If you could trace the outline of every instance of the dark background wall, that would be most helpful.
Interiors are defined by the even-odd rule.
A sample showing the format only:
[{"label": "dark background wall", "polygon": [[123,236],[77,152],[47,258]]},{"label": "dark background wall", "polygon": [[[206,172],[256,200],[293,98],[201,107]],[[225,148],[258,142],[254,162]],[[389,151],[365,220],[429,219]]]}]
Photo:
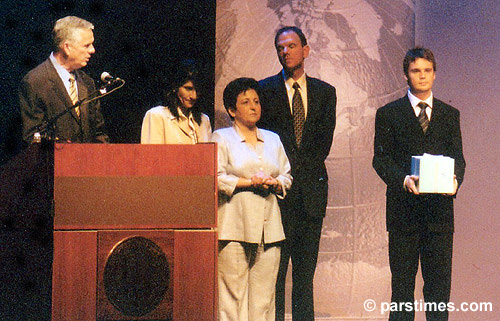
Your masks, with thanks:
[{"label": "dark background wall", "polygon": [[202,94],[200,102],[205,112],[213,119],[213,101],[215,49],[215,0],[185,0],[181,1],[163,0],[96,0],[92,1],[74,0],[1,0],[0,6],[0,165],[20,149],[20,123],[17,108],[17,87],[22,77],[50,55],[50,35],[53,24],[57,19],[69,15],[75,15],[90,21],[96,26],[94,31],[96,52],[84,70],[97,81],[104,70],[127,81],[124,87],[102,99],[102,108],[109,134],[113,143],[137,143],[140,139],[140,129],[144,113],[159,102],[162,88],[168,81],[169,75],[178,61],[184,58],[194,58],[199,65],[202,82],[199,86]]}]

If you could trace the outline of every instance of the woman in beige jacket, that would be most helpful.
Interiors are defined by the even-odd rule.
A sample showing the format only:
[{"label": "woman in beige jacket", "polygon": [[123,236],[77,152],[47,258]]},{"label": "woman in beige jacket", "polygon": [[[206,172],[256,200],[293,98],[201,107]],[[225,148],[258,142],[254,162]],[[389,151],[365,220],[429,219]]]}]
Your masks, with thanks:
[{"label": "woman in beige jacket", "polygon": [[165,106],[156,106],[147,111],[143,120],[141,134],[141,144],[195,144],[201,142],[209,142],[211,138],[211,127],[209,117],[200,110],[196,103],[198,96],[196,88],[196,82],[197,72],[193,61],[190,60],[182,62],[173,78],[171,89],[165,94]]},{"label": "woman in beige jacket", "polygon": [[218,145],[218,189],[219,193],[218,224],[219,253],[218,260],[219,321],[275,321],[275,288],[280,260],[281,242],[285,239],[278,202],[278,198],[283,199],[292,183],[290,164],[278,135],[270,131],[258,128],[256,124],[261,114],[257,81],[250,78],[238,78],[227,84],[223,94],[224,106],[234,122],[233,126],[216,130],[211,137]]}]

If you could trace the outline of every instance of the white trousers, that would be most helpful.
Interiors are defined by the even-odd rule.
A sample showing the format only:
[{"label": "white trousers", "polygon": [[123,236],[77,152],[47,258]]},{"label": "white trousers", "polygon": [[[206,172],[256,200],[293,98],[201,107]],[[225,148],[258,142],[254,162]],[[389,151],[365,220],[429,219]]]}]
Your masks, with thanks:
[{"label": "white trousers", "polygon": [[233,241],[219,241],[218,267],[219,321],[275,321],[275,289],[280,258],[280,247],[275,244],[273,246]]}]

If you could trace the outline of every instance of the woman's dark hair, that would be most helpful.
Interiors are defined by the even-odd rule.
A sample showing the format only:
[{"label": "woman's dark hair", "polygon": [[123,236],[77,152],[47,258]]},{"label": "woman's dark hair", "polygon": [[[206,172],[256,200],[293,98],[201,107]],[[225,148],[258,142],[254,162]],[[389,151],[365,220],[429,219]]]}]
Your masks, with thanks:
[{"label": "woman's dark hair", "polygon": [[225,108],[229,115],[232,120],[234,119],[229,113],[229,109],[236,110],[236,104],[238,95],[247,91],[247,90],[254,89],[260,98],[260,92],[258,83],[255,79],[242,77],[235,79],[229,83],[225,88],[223,94],[223,103]]},{"label": "woman's dark hair", "polygon": [[[198,73],[195,60],[188,59],[180,62],[176,67],[174,72],[164,93],[164,99],[162,104],[168,108],[174,117],[179,118],[178,106],[180,105],[178,94],[179,88],[183,86],[186,82],[191,81],[195,89],[197,89],[198,79]],[[201,111],[197,104],[188,110],[193,114],[194,120],[199,124],[201,124]],[[199,97],[198,90],[197,93]]]}]

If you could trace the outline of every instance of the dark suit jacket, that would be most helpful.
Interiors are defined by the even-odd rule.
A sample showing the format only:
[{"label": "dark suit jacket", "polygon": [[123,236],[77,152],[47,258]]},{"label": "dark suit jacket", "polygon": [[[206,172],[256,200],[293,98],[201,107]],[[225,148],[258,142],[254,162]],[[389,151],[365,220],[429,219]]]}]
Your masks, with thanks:
[{"label": "dark suit jacket", "polygon": [[411,157],[425,153],[448,156],[455,159],[455,172],[459,185],[462,183],[465,170],[465,162],[462,150],[462,144],[459,115],[459,111],[439,100],[434,98],[431,120],[427,131],[424,135],[407,95],[378,109],[376,115],[373,166],[378,174],[387,185],[386,216],[388,231],[415,231],[426,229],[437,232],[442,231],[453,231],[453,196],[434,194],[413,195],[405,191],[403,185],[405,176],[410,174],[411,168]]},{"label": "dark suit jacket", "polygon": [[308,107],[306,120],[300,147],[297,147],[293,125],[293,117],[290,110],[290,106],[282,73],[259,81],[261,88],[261,97],[262,115],[258,126],[275,132],[279,135],[291,164],[292,174],[294,179],[291,190],[285,199],[285,204],[292,202],[302,202],[308,215],[314,217],[325,217],[328,189],[328,177],[324,161],[328,155],[331,148],[336,118],[336,92],[334,87],[318,79],[306,76],[307,87]]},{"label": "dark suit jacket", "polygon": [[[22,80],[19,93],[20,110],[23,122],[23,138],[26,142],[30,143],[34,134],[39,126],[46,120],[72,106],[71,100],[55,68],[49,58],[27,74]],[[89,103],[80,105],[80,119],[74,110],[64,115],[57,120],[56,137],[62,140],[68,140],[72,142],[83,143],[108,142],[109,138],[104,132],[104,124],[103,117],[100,111],[100,105],[98,100]],[[95,85],[92,79],[82,71],[75,70],[79,97],[80,101],[95,92]]]}]

